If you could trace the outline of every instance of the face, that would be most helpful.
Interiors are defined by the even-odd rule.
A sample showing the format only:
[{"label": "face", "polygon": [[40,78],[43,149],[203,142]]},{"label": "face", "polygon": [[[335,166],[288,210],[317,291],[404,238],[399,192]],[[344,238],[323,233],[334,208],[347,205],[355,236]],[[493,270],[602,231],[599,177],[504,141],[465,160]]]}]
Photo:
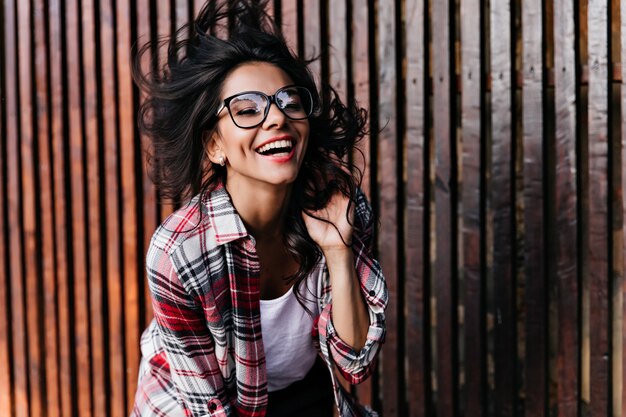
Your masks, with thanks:
[{"label": "face", "polygon": [[[309,133],[309,120],[291,120],[275,104],[271,102],[266,119],[257,127],[245,129],[237,126],[233,121],[227,108],[223,108],[218,115],[218,120],[209,143],[209,155],[212,163],[219,163],[221,155],[226,158],[227,183],[231,189],[247,189],[260,186],[284,186],[292,183],[296,178],[304,157]],[[294,84],[290,77],[278,67],[271,64],[260,62],[253,62],[241,65],[231,72],[224,82],[221,94],[222,100],[242,92],[251,91],[258,91],[270,96],[283,87]],[[235,108],[237,104],[230,102],[233,113],[246,110]]]}]

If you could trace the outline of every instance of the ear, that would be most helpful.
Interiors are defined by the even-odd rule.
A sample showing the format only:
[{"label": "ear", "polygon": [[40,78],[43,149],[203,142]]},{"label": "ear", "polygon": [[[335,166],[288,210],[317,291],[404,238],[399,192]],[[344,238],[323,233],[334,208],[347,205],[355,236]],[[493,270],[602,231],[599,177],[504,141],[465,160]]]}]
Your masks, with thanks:
[{"label": "ear", "polygon": [[221,136],[217,131],[217,129],[214,129],[210,132],[205,132],[205,151],[210,161],[215,164],[219,164],[220,158],[225,156],[220,145],[222,140]]}]

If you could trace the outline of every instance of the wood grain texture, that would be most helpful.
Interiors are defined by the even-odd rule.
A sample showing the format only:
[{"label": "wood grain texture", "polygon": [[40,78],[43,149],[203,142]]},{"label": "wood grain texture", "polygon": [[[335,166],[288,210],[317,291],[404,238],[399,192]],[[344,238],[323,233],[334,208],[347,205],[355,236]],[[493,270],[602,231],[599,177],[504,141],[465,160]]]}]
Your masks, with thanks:
[{"label": "wood grain texture", "polygon": [[[406,129],[404,136],[404,145],[406,152],[403,170],[406,198],[406,205],[404,209],[405,233],[404,251],[406,255],[406,279],[404,295],[405,313],[405,352],[407,359],[404,371],[407,389],[408,417],[423,417],[430,414],[430,394],[431,390],[430,377],[431,368],[427,341],[429,337],[428,327],[425,315],[429,307],[429,296],[426,283],[429,259],[427,241],[424,236],[430,228],[425,209],[426,201],[424,166],[427,158],[426,144],[425,93],[425,80],[426,70],[424,62],[426,51],[424,35],[424,24],[426,17],[424,3],[419,1],[406,1],[403,12],[406,19],[404,23],[404,32],[406,48],[406,107],[405,111]],[[424,343],[414,343],[418,339]]]},{"label": "wood grain texture", "polygon": [[513,149],[514,145],[512,111],[512,97],[511,26],[511,6],[504,2],[496,2],[491,4],[490,14],[491,28],[490,36],[492,89],[491,93],[493,157],[492,186],[491,202],[493,206],[493,233],[494,343],[494,397],[495,414],[501,416],[512,416],[515,408],[516,364],[514,245],[514,206]]},{"label": "wood grain texture", "polygon": [[[138,182],[142,193],[141,197],[142,203],[140,213],[140,218],[142,222],[143,235],[143,239],[140,239],[143,248],[142,259],[145,259],[145,253],[149,245],[151,237],[158,225],[157,218],[157,196],[156,189],[149,175],[149,168],[146,155],[150,149],[150,143],[149,138],[144,135],[140,135],[140,147],[141,153],[140,160],[142,161],[141,178]],[[151,37],[150,26],[150,4],[149,0],[137,0],[136,3],[137,44],[141,46],[150,41]],[[145,270],[142,265],[143,277],[144,275],[143,284],[144,304],[146,308],[144,316],[145,323],[149,323],[152,319],[152,306],[147,283]],[[151,70],[152,62],[152,58],[150,53],[146,53],[142,58],[141,67],[142,71],[146,72]],[[143,92],[139,92],[139,104],[145,100],[145,96]]]},{"label": "wood grain texture", "polygon": [[99,151],[104,154],[103,169],[104,190],[102,196],[104,200],[103,213],[105,229],[106,273],[103,283],[103,295],[106,305],[107,315],[104,319],[107,324],[108,336],[104,347],[107,353],[106,369],[108,380],[108,415],[115,417],[122,417],[128,414],[125,402],[126,392],[124,341],[124,305],[120,302],[125,299],[122,291],[123,283],[122,266],[123,253],[121,249],[123,228],[121,223],[120,200],[120,153],[117,91],[118,87],[115,38],[116,24],[114,5],[112,1],[106,0],[98,2],[100,22],[99,32],[100,46],[100,77],[97,81],[102,95],[102,113],[98,115],[102,120],[102,129],[99,133],[102,138],[102,147]]},{"label": "wood grain texture", "polygon": [[[42,317],[40,306],[41,295],[39,262],[41,253],[37,244],[38,222],[36,210],[37,204],[37,177],[35,163],[37,141],[34,123],[35,123],[33,96],[32,38],[32,30],[20,31],[17,48],[18,60],[18,82],[20,109],[19,116],[21,179],[21,194],[22,208],[21,212],[24,271],[24,309],[26,317],[26,332],[28,363],[28,392],[31,416],[39,417],[43,415],[44,405],[44,390],[41,342],[42,330],[38,324]],[[17,2],[17,27],[32,28],[32,10],[29,2]]]},{"label": "wood grain texture", "polygon": [[[69,144],[64,112],[67,107],[66,92],[63,64],[64,57],[63,52],[64,43],[62,37],[64,17],[62,13],[61,4],[58,0],[49,0],[48,5],[49,31],[51,106],[51,137],[53,152],[53,172],[55,251],[57,307],[58,315],[58,354],[59,360],[58,369],[59,373],[58,380],[59,387],[65,387],[70,386],[72,377],[70,353],[71,348],[69,310],[69,294],[70,290],[69,275],[70,270],[68,248],[71,243],[68,234],[68,219],[71,206],[68,193],[67,156],[65,150]],[[71,415],[72,400],[70,389],[59,389],[60,416],[66,416]]]},{"label": "wood grain texture", "polygon": [[608,174],[609,163],[608,156],[608,97],[607,84],[608,76],[607,21],[608,13],[606,0],[589,1],[588,16],[588,25],[595,29],[588,32],[589,59],[590,68],[589,75],[589,108],[588,112],[589,128],[589,252],[589,274],[590,346],[590,377],[591,385],[590,410],[593,415],[609,414],[609,382],[610,376],[609,363],[609,331],[610,325],[609,302],[609,273]]},{"label": "wood grain texture", "polygon": [[433,276],[433,296],[436,301],[436,363],[433,367],[436,373],[437,415],[443,417],[457,415],[458,380],[456,375],[458,362],[457,343],[457,313],[455,309],[457,277],[456,229],[455,224],[456,208],[454,202],[457,185],[453,166],[457,163],[456,148],[456,133],[451,130],[452,65],[451,56],[448,52],[452,46],[450,27],[454,23],[450,18],[450,3],[436,1],[432,5],[432,52],[434,157],[434,209],[435,227],[434,240],[435,254]]},{"label": "wood grain texture", "polygon": [[578,411],[577,403],[579,338],[578,330],[578,303],[577,264],[578,252],[576,204],[577,193],[576,174],[577,165],[576,146],[576,123],[577,117],[573,99],[576,93],[574,68],[575,62],[574,37],[574,11],[572,2],[559,0],[554,3],[554,30],[555,118],[555,157],[556,161],[555,174],[555,213],[556,259],[554,259],[556,292],[554,302],[556,326],[553,330],[556,345],[554,366],[555,402],[554,406],[559,416],[576,416]]},{"label": "wood grain texture", "polygon": [[[617,416],[626,416],[626,310],[626,229],[625,225],[626,215],[626,169],[620,165],[621,169],[621,189],[620,187],[622,204],[621,211],[622,218],[621,239],[622,243],[621,254],[621,263],[622,277],[621,288],[616,289],[622,293],[621,308],[622,319],[621,328],[616,329],[617,336],[621,341],[621,348],[615,353],[621,356],[622,363],[618,373],[621,380],[621,385],[618,389],[614,391],[614,396],[620,399],[622,407],[616,406],[614,411]],[[622,165],[626,160],[626,88],[622,84],[621,89],[621,151]],[[620,47],[621,62],[626,61],[626,6],[620,8]],[[621,64],[622,76],[622,80],[626,80],[626,65]],[[619,303],[615,308],[620,308]]]},{"label": "wood grain texture", "polygon": [[[11,316],[11,257],[9,250],[11,242],[10,237],[10,226],[8,220],[8,213],[10,206],[7,198],[1,198],[0,203],[0,268],[0,327],[0,362],[3,366],[4,372],[0,373],[0,414],[9,416],[13,415],[14,406],[13,397],[14,388],[12,382],[13,368]],[[11,122],[8,111],[10,97],[8,93],[9,86],[5,83],[12,77],[6,75],[12,71],[6,58],[7,52],[11,52],[11,47],[6,43],[12,39],[13,25],[7,22],[0,31],[1,35],[0,48],[0,97],[4,98],[0,102],[0,137],[5,138],[0,144],[0,189],[3,196],[8,196],[8,169],[9,161],[8,152],[9,130],[8,126]],[[0,12],[4,18],[10,9],[3,4]]]},{"label": "wood grain texture", "polygon": [[43,315],[37,325],[39,327],[44,323],[42,331],[43,336],[42,351],[43,369],[40,373],[44,384],[43,414],[52,417],[60,416],[57,329],[58,324],[57,311],[57,292],[54,245],[54,230],[53,207],[54,203],[53,182],[53,162],[51,148],[51,118],[50,120],[48,74],[49,53],[47,45],[48,31],[47,11],[43,1],[33,1],[35,60],[35,72],[34,77],[36,89],[36,108],[38,156],[39,202],[38,207],[40,215],[39,223],[41,248],[41,283],[40,288],[43,298],[40,311]]},{"label": "wood grain texture", "polygon": [[543,117],[543,66],[542,43],[543,24],[542,19],[542,5],[540,1],[531,0],[522,2],[523,42],[523,107],[524,205],[524,240],[533,243],[525,246],[525,265],[524,278],[525,292],[524,303],[526,311],[525,323],[524,365],[523,374],[526,414],[534,416],[544,416],[547,412],[547,337],[547,296],[548,292],[545,259],[545,188],[544,156]]},{"label": "wood grain texture", "polygon": [[[27,332],[24,305],[24,275],[22,261],[23,244],[20,217],[21,199],[13,197],[8,199],[7,215],[10,252],[8,261],[11,280],[10,284],[12,345],[12,366],[13,396],[12,400],[13,412],[16,417],[27,417],[30,413],[30,402],[28,394],[28,360],[27,355],[28,349],[26,336]],[[5,52],[6,62],[12,66],[7,66],[6,77],[7,116],[6,133],[7,165],[7,190],[9,196],[21,196],[20,181],[21,174],[19,161],[20,152],[18,89],[17,26],[17,11],[14,2],[8,1],[4,3],[5,34]]]},{"label": "wood grain texture", "polygon": [[[81,18],[78,14],[78,5],[76,0],[71,0],[66,3],[66,65],[68,77],[68,118],[69,152],[71,191],[70,198],[72,209],[71,215],[72,219],[72,284],[69,317],[82,317],[71,330],[72,341],[72,363],[73,375],[70,386],[75,387],[72,393],[72,411],[82,416],[92,417],[92,383],[90,376],[91,358],[89,296],[87,285],[87,275],[91,275],[88,269],[94,262],[88,263],[87,257],[88,239],[87,233],[88,223],[85,201],[88,196],[85,189],[87,185],[85,160],[86,150],[84,145],[82,112],[83,108],[82,98],[81,71],[82,65],[79,51],[82,46],[80,42]],[[90,235],[98,231],[90,229]],[[83,390],[78,387],[89,387]]]},{"label": "wood grain texture", "polygon": [[460,152],[462,169],[460,199],[462,214],[463,278],[463,289],[459,295],[459,303],[463,312],[463,333],[464,359],[461,369],[461,376],[464,383],[461,407],[462,415],[477,417],[483,415],[483,405],[486,395],[485,295],[485,278],[482,273],[485,269],[483,247],[484,220],[481,201],[484,197],[484,190],[481,186],[483,173],[482,160],[484,143],[481,139],[482,121],[482,87],[481,77],[482,65],[481,24],[480,20],[482,12],[479,1],[461,1],[461,68],[462,95],[461,104],[462,148]]},{"label": "wood grain texture", "polygon": [[397,112],[396,101],[396,91],[397,75],[395,69],[396,56],[395,51],[395,14],[394,3],[378,3],[377,14],[376,50],[378,89],[378,126],[385,127],[378,136],[377,161],[377,183],[379,207],[380,228],[378,238],[378,250],[380,263],[385,273],[389,291],[389,307],[386,312],[386,341],[381,353],[382,380],[387,381],[381,388],[382,413],[386,416],[396,415],[399,411],[399,394],[395,381],[399,375],[398,346],[398,299],[399,295],[398,256],[398,233],[397,202],[398,180],[397,175],[398,151],[397,146],[398,134],[395,124]]},{"label": "wood grain texture", "polygon": [[[117,2],[115,31],[117,63],[117,99],[119,134],[119,153],[121,200],[121,241],[123,268],[120,280],[123,290],[123,305],[124,361],[125,401],[125,415],[129,415],[134,401],[140,356],[139,344],[141,332],[140,289],[143,282],[143,254],[139,253],[140,241],[143,237],[138,234],[138,219],[137,182],[141,180],[136,177],[136,163],[142,159],[135,153],[140,147],[134,130],[135,113],[133,88],[130,70],[132,25],[130,4]],[[177,8],[177,22],[181,25],[188,22],[188,2],[178,2],[181,6]]]},{"label": "wood grain texture", "polygon": [[90,368],[92,381],[91,385],[94,417],[106,416],[107,410],[107,375],[108,371],[106,341],[106,314],[104,298],[105,296],[106,258],[107,237],[104,231],[106,223],[106,209],[104,205],[107,200],[102,180],[106,175],[106,168],[103,164],[103,158],[101,124],[102,118],[98,107],[102,105],[102,90],[98,85],[100,50],[97,40],[100,35],[97,31],[96,22],[100,23],[98,2],[91,0],[81,0],[82,40],[83,104],[83,115],[84,143],[86,154],[85,165],[86,169],[87,201],[86,211],[88,218],[88,251],[89,275],[82,278],[89,296],[81,301],[89,308]]}]

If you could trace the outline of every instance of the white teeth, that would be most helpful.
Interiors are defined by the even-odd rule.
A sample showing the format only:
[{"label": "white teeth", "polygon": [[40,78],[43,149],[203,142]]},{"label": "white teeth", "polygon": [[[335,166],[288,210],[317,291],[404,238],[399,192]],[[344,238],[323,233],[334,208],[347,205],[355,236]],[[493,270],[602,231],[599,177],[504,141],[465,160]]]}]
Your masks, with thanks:
[{"label": "white teeth", "polygon": [[260,147],[255,150],[259,153],[263,153],[269,151],[270,149],[281,148],[291,148],[293,143],[289,140],[279,140],[267,144]]}]

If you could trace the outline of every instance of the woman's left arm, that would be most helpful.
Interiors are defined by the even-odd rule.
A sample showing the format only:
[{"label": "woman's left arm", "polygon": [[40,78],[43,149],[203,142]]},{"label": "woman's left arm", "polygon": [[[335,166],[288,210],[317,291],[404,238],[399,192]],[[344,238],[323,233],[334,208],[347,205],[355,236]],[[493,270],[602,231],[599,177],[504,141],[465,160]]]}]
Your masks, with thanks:
[{"label": "woman's left arm", "polygon": [[326,208],[313,214],[317,217],[331,221],[334,225],[305,215],[304,220],[310,235],[319,246],[324,254],[330,278],[332,301],[330,308],[332,314],[322,315],[320,322],[320,331],[327,340],[329,353],[343,375],[349,382],[356,384],[367,378],[372,371],[374,359],[385,335],[384,310],[387,304],[387,288],[378,262],[373,259],[371,254],[373,223],[371,209],[363,194],[359,191],[356,204],[348,214],[348,199],[338,193],[333,197]]}]

